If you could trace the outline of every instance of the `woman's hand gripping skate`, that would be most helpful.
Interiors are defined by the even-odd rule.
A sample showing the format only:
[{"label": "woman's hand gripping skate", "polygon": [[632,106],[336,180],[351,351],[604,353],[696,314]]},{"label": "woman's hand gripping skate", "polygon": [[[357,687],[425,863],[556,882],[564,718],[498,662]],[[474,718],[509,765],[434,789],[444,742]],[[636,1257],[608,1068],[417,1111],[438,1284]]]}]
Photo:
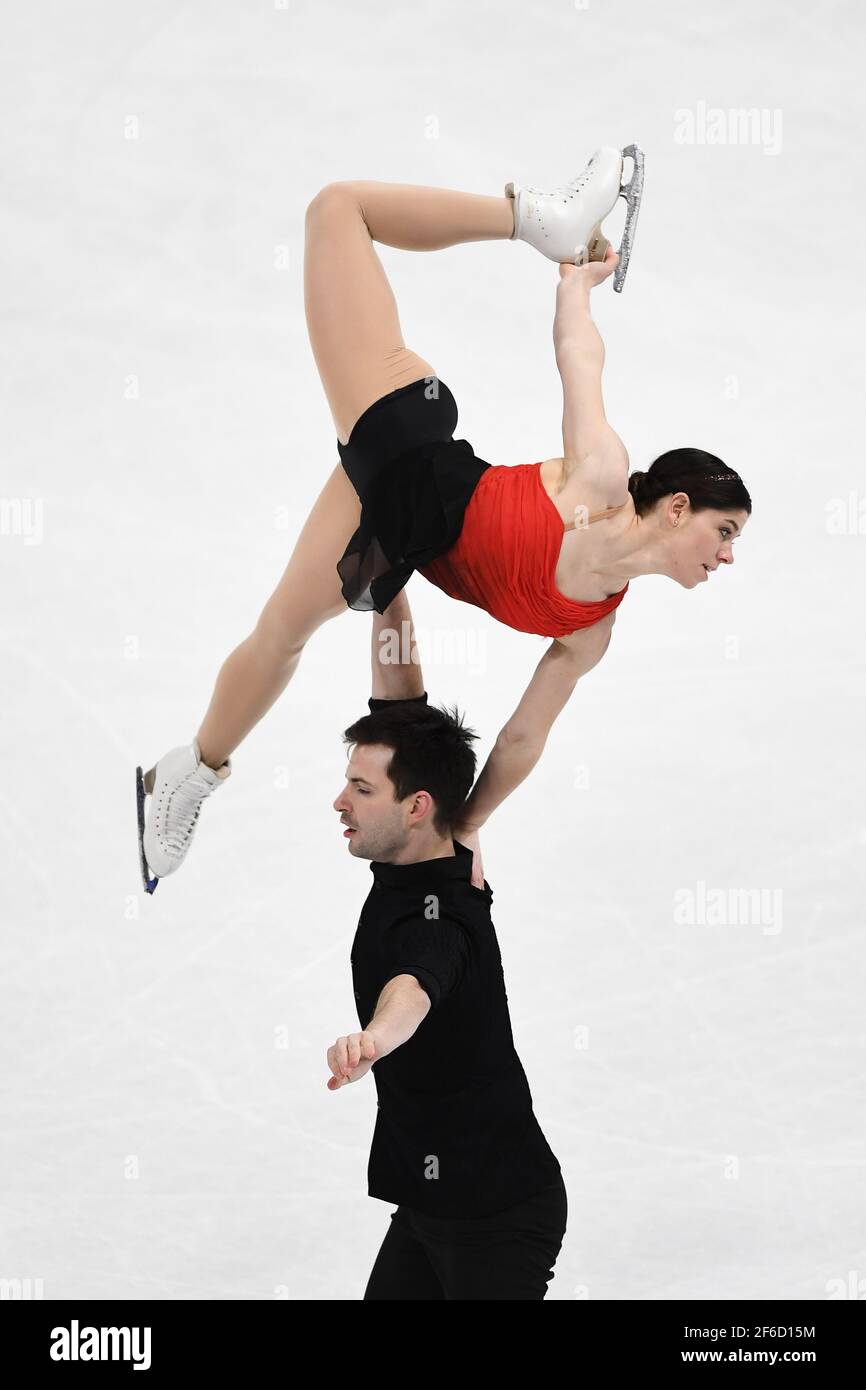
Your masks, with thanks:
[{"label": "woman's hand gripping skate", "polygon": [[593,288],[602,283],[615,271],[619,263],[619,256],[609,244],[602,260],[590,261],[580,266],[569,263],[559,264],[560,280],[557,290],[557,300],[562,296],[567,296],[583,289]]},{"label": "woman's hand gripping skate", "polygon": [[579,266],[569,263],[560,263],[553,327],[553,338],[557,365],[560,371],[568,368],[567,358],[577,356],[584,370],[592,370],[600,375],[604,360],[604,345],[592,318],[590,308],[590,291],[611,276],[619,263],[619,256],[608,246],[604,259]]}]

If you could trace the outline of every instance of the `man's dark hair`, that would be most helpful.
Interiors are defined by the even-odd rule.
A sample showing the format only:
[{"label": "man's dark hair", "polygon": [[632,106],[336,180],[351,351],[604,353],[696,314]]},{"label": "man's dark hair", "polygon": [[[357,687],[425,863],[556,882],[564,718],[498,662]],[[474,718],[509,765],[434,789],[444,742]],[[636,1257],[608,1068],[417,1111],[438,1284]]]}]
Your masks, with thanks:
[{"label": "man's dark hair", "polygon": [[464,725],[456,707],[450,713],[446,708],[396,703],[390,708],[377,710],[361,718],[343,732],[344,744],[355,746],[383,745],[394,750],[386,771],[393,785],[395,801],[400,801],[420,790],[426,790],[434,801],[433,826],[440,836],[452,833],[475,779],[476,757],[471,744],[479,736]]}]

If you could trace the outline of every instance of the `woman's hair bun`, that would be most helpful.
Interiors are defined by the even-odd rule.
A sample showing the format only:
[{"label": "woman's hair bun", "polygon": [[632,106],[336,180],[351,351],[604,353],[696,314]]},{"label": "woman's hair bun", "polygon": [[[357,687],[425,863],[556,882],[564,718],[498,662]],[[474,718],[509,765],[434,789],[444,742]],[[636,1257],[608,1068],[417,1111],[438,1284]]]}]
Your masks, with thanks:
[{"label": "woman's hair bun", "polygon": [[644,481],[647,477],[647,472],[639,470],[630,474],[628,481],[628,488],[633,498],[639,497]]},{"label": "woman's hair bun", "polygon": [[697,448],[682,448],[668,451],[654,460],[648,472],[639,470],[629,475],[628,486],[638,515],[645,515],[664,497],[679,492],[687,493],[693,510],[739,508],[751,513],[751,499],[739,475],[728,467],[716,456]]}]

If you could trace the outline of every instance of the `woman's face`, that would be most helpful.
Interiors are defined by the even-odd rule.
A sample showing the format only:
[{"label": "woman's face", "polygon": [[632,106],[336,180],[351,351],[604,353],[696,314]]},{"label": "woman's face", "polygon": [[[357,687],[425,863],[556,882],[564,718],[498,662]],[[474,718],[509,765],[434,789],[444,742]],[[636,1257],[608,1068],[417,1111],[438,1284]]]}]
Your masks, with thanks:
[{"label": "woman's face", "polygon": [[744,529],[750,514],[741,508],[718,510],[709,508],[695,512],[690,508],[687,493],[678,493],[668,500],[666,512],[672,563],[672,577],[684,587],[691,588],[708,581],[710,575],[722,565],[734,563],[733,544]]}]

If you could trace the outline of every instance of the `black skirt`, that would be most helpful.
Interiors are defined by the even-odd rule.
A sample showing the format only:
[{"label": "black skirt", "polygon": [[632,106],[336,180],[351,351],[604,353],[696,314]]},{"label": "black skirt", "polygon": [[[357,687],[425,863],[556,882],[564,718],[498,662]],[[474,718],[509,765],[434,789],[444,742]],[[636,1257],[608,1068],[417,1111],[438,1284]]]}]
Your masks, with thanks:
[{"label": "black skirt", "polygon": [[345,446],[337,441],[341,462],[361,502],[361,522],[337,565],[345,601],[353,610],[383,612],[415,571],[450,549],[459,537],[466,508],[482,473],[491,465],[476,457],[469,442],[452,438],[458,416],[457,405],[446,383],[434,377],[420,380],[381,397],[359,417]]}]

